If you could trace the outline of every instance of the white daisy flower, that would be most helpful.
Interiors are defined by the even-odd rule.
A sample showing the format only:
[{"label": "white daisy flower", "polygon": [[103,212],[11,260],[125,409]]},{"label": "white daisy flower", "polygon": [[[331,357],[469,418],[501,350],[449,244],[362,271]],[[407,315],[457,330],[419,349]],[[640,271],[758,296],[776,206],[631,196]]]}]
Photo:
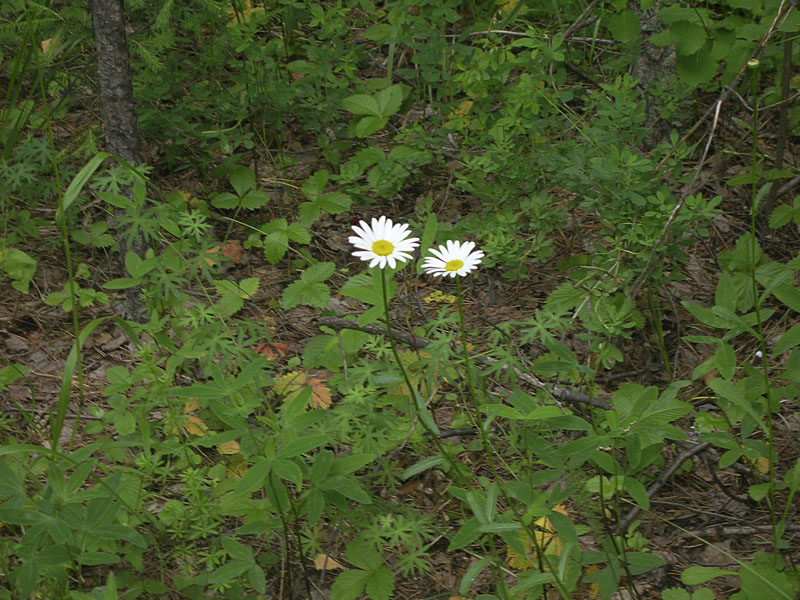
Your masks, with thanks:
[{"label": "white daisy flower", "polygon": [[484,256],[483,252],[475,249],[475,242],[460,242],[451,240],[435,249],[431,248],[430,253],[434,255],[426,257],[422,267],[427,274],[435,276],[449,276],[453,278],[457,275],[465,276],[477,268]]},{"label": "white daisy flower", "polygon": [[364,261],[369,261],[369,268],[377,266],[383,270],[388,263],[389,268],[394,269],[397,263],[403,263],[412,258],[411,253],[419,245],[418,238],[409,238],[410,231],[407,224],[394,223],[383,215],[378,219],[373,218],[370,226],[363,220],[352,228],[358,235],[349,237],[348,241],[358,249],[352,254]]}]

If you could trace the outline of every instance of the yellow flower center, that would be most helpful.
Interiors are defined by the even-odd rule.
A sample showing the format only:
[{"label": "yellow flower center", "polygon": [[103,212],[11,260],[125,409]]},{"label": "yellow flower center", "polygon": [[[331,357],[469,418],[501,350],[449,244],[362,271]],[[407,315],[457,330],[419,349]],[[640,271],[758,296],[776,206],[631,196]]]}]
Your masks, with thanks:
[{"label": "yellow flower center", "polygon": [[449,272],[454,272],[460,270],[464,266],[464,262],[459,259],[454,259],[449,261],[445,265],[445,270]]},{"label": "yellow flower center", "polygon": [[394,251],[394,246],[391,242],[384,240],[379,240],[374,242],[372,246],[372,250],[376,255],[381,256],[387,256],[391,255]]}]

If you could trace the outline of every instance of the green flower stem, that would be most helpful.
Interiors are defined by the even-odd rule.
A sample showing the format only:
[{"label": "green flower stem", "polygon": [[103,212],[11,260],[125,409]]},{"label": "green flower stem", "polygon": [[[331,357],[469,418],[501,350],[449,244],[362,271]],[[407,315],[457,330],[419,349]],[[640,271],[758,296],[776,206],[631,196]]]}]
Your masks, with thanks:
[{"label": "green flower stem", "polygon": [[464,487],[468,487],[468,482],[461,472],[460,468],[451,455],[446,449],[440,438],[439,434],[416,409],[417,400],[419,395],[411,381],[400,357],[392,331],[391,321],[388,306],[389,302],[385,270],[381,269],[381,280],[383,296],[384,314],[386,324],[387,334],[393,354],[410,394],[410,413],[412,417],[418,416],[421,424],[430,435],[438,451],[450,464],[458,484]]}]

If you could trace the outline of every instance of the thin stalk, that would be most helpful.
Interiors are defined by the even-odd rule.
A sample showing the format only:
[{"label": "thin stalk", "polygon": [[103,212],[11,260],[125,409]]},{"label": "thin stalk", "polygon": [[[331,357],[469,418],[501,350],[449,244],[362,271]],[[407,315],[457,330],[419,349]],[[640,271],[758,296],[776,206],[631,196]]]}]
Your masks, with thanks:
[{"label": "thin stalk", "polygon": [[[774,430],[772,411],[772,387],[770,382],[765,335],[761,318],[757,279],[754,266],[751,275],[751,284],[753,293],[756,300],[756,324],[761,352],[761,362],[764,385],[766,389],[765,400],[766,405],[765,410],[767,430],[768,464],[769,489],[768,494],[772,536],[773,553],[776,561],[776,567],[779,568],[778,555],[780,536],[778,526],[778,517],[776,507],[775,471]],[[759,107],[758,95],[759,87],[758,60],[751,60],[748,64],[752,74],[751,91],[753,106],[752,137],[752,171],[755,175],[758,160],[758,151],[757,147],[758,137]],[[755,238],[756,232],[756,220],[758,212],[758,193],[756,177],[753,177],[751,188],[751,231],[752,241],[750,245],[750,264],[755,265],[757,259]]]},{"label": "thin stalk", "polygon": [[[417,393],[403,364],[398,351],[396,342],[393,335],[388,306],[388,294],[385,270],[380,268],[383,298],[384,318],[385,318],[387,334],[395,360],[401,372],[404,381],[409,391],[410,413],[412,419],[416,415],[415,406]],[[468,487],[468,482],[464,476],[453,458],[446,450],[439,436],[428,424],[425,419],[420,417],[419,421],[425,429],[430,435],[437,449],[450,464],[456,479],[461,486]]]}]

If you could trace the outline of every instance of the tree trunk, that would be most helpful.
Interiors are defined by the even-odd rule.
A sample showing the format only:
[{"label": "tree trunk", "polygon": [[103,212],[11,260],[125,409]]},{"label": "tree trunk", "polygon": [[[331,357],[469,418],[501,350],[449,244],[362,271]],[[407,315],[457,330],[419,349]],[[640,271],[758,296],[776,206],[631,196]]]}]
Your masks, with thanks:
[{"label": "tree trunk", "polygon": [[[123,0],[90,0],[95,46],[97,55],[100,92],[107,149],[133,165],[143,164],[140,152],[136,110],[134,105],[130,60],[125,28]],[[127,289],[123,309],[125,318],[141,323],[148,320],[140,287]],[[138,238],[128,244],[124,232],[117,237],[122,258],[130,250],[143,258],[145,249],[144,239]],[[132,190],[128,187],[121,192],[132,201]]]},{"label": "tree trunk", "polygon": [[656,83],[661,83],[666,90],[678,88],[678,80],[675,49],[671,45],[660,47],[649,42],[649,38],[662,30],[663,26],[658,16],[662,3],[658,2],[648,10],[641,10],[639,0],[629,0],[628,7],[637,17],[641,26],[642,48],[641,53],[634,61],[631,68],[631,75],[638,80],[642,98],[645,102],[646,126],[649,130],[642,143],[642,150],[649,151],[668,138],[672,129],[684,126],[685,122],[666,122],[660,115],[660,100],[652,94],[651,86]]}]

